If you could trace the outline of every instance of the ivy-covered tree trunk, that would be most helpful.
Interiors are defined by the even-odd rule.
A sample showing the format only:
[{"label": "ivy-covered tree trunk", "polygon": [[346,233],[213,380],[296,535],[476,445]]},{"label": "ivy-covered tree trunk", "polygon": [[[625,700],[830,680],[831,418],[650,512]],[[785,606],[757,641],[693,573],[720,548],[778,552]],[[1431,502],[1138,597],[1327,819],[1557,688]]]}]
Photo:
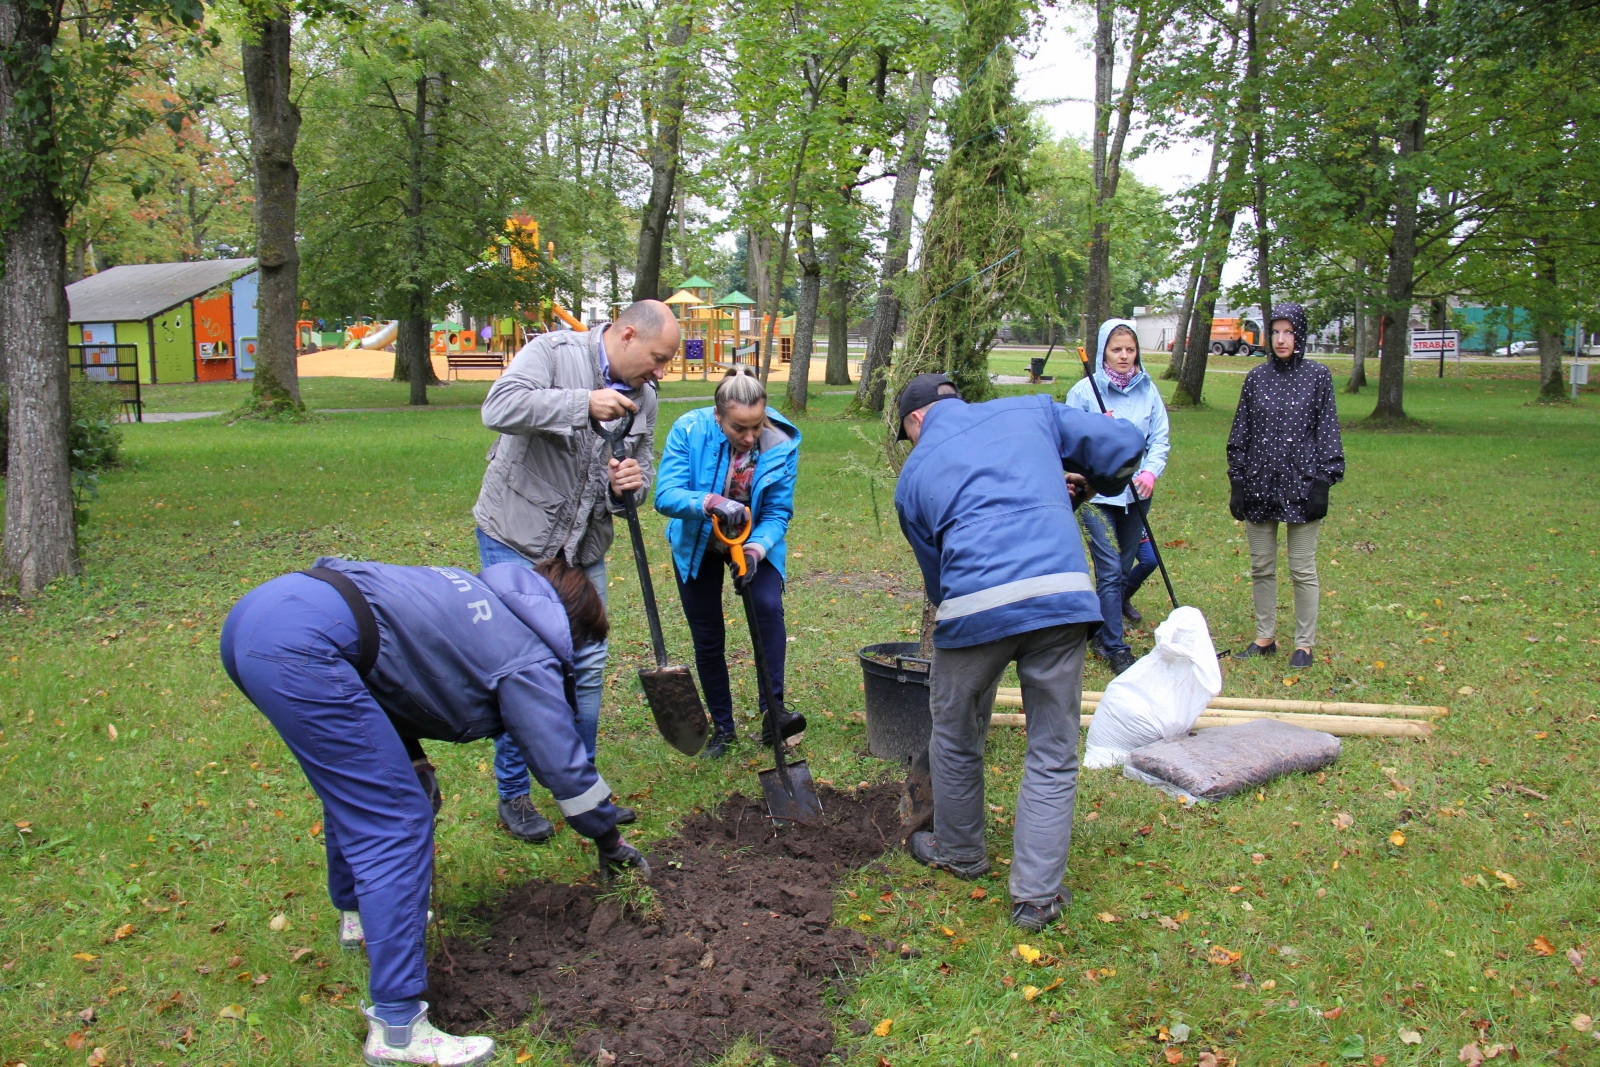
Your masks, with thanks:
[{"label": "ivy-covered tree trunk", "polygon": [[809,370],[814,347],[822,278],[822,262],[816,251],[813,220],[813,204],[802,201],[797,207],[796,238],[797,258],[801,271],[787,394],[787,409],[792,412],[803,412],[807,409]]},{"label": "ivy-covered tree trunk", "polygon": [[893,367],[892,390],[919,373],[938,370],[949,374],[966,400],[977,401],[993,395],[986,361],[1003,316],[1022,278],[1022,245],[1027,193],[1026,167],[1034,145],[1027,110],[1015,97],[1014,53],[1008,41],[1026,29],[1018,0],[973,0],[956,48],[956,79],[961,89],[947,107],[948,156],[935,175],[931,213],[924,230],[915,309],[910,316],[903,358]]},{"label": "ivy-covered tree trunk", "polygon": [[824,384],[850,386],[848,355],[849,307],[849,274],[847,264],[847,240],[841,228],[837,227],[829,232],[827,264],[829,321],[828,350]]},{"label": "ivy-covered tree trunk", "polygon": [[927,128],[935,79],[933,72],[918,72],[908,113],[891,202],[879,283],[855,405],[874,412],[883,411],[886,378],[901,317],[900,285],[908,263],[914,206],[920,184]]},{"label": "ivy-covered tree trunk", "polygon": [[[641,214],[633,294],[633,301],[660,297],[660,275],[663,243],[670,224],[680,157],[681,128],[686,101],[685,70],[675,60],[662,71],[660,88],[652,108],[647,101],[646,126],[654,131],[649,146],[651,181],[649,196]],[[689,41],[691,19],[685,17],[671,25],[665,45],[676,53]]]},{"label": "ivy-covered tree trunk", "polygon": [[250,149],[255,180],[253,210],[259,278],[259,333],[251,402],[246,406],[255,413],[267,415],[303,412],[297,376],[298,257],[296,227],[298,176],[294,155],[301,119],[290,95],[290,12],[278,8],[274,17],[257,22],[242,46],[242,68],[250,116]]},{"label": "ivy-covered tree trunk", "polygon": [[5,268],[0,290],[6,328],[3,336],[9,432],[5,502],[4,570],[23,597],[32,597],[55,578],[79,573],[68,444],[69,419],[65,231],[67,212],[60,200],[54,171],[59,151],[54,128],[54,88],[47,68],[59,35],[58,8],[48,4],[9,0],[0,4],[0,148],[8,158]]}]

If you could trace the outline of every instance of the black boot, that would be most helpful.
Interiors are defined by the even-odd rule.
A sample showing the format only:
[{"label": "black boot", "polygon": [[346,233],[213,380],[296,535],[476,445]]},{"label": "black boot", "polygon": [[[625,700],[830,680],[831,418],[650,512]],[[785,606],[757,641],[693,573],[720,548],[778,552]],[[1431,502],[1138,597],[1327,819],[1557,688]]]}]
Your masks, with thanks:
[{"label": "black boot", "polygon": [[734,731],[716,730],[708,741],[703,752],[708,758],[719,759],[726,755],[736,742],[736,735]]},{"label": "black boot", "polygon": [[[780,701],[779,708],[780,729],[785,740],[804,731],[807,724],[804,716],[792,710]],[[770,747],[774,744],[770,724],[764,714],[761,741],[762,747]]]},{"label": "black boot", "polygon": [[498,812],[500,821],[514,838],[529,843],[538,843],[550,839],[555,833],[554,825],[537,811],[528,793],[499,801]]}]

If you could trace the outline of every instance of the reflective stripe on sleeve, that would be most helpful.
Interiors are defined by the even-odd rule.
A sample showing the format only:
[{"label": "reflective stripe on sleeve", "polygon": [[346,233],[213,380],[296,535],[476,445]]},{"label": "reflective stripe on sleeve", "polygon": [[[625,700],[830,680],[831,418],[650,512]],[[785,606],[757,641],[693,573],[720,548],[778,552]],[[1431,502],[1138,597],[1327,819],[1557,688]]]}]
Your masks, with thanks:
[{"label": "reflective stripe on sleeve", "polygon": [[612,790],[603,778],[598,778],[595,784],[579,796],[565,800],[558,800],[558,807],[564,817],[569,818],[591,811],[611,796]]},{"label": "reflective stripe on sleeve", "polygon": [[1023,579],[976,592],[946,599],[939,606],[936,613],[936,621],[958,618],[1036,597],[1067,592],[1094,592],[1094,584],[1089,575],[1083,572],[1061,572]]}]

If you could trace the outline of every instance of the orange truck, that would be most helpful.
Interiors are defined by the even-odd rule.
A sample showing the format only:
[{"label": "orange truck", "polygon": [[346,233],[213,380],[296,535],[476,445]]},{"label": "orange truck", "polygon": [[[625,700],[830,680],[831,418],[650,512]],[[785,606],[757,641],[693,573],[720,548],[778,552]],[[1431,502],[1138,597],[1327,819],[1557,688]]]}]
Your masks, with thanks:
[{"label": "orange truck", "polygon": [[1259,325],[1251,320],[1234,317],[1219,317],[1213,319],[1209,350],[1213,355],[1262,355],[1266,353]]}]

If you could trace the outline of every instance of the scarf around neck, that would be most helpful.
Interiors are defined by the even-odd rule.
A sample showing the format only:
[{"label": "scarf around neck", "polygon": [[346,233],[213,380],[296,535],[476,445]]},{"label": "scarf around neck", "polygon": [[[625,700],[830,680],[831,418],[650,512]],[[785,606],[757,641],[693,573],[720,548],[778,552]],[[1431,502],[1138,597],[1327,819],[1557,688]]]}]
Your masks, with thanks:
[{"label": "scarf around neck", "polygon": [[1120,373],[1112,369],[1109,364],[1103,361],[1102,367],[1110,382],[1120,390],[1126,392],[1140,372],[1140,368],[1136,364],[1127,374]]}]

